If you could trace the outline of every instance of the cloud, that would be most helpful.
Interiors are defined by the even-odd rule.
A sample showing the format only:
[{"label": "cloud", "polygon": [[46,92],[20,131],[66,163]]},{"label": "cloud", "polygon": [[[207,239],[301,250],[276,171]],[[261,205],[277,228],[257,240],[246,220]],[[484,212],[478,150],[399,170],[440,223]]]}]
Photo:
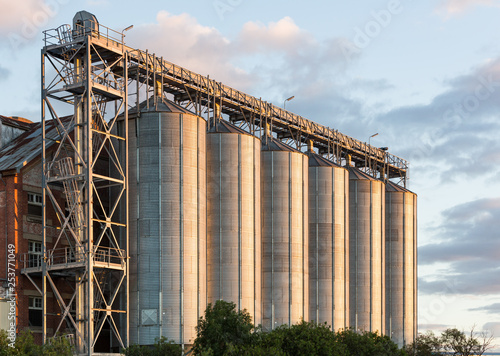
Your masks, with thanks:
[{"label": "cloud", "polygon": [[0,13],[0,35],[5,36],[14,31],[20,30],[21,23],[20,19],[32,17],[37,11],[39,11],[44,3],[44,1],[40,0],[11,1],[7,0],[1,0],[0,3],[2,10]]},{"label": "cloud", "polygon": [[7,80],[10,76],[11,75],[11,71],[6,68],[5,68],[0,65],[0,82]]},{"label": "cloud", "polygon": [[9,43],[14,50],[23,46],[27,43],[39,37],[41,33],[49,23],[60,11],[62,6],[67,4],[70,0],[28,0],[18,1],[0,0],[0,5],[2,10],[0,13],[0,41],[5,41]]},{"label": "cloud", "polygon": [[419,279],[419,290],[425,293],[471,294],[482,295],[500,293],[500,267],[498,263],[500,259],[500,241],[497,236],[500,230],[500,198],[495,198],[478,200],[458,205],[443,212],[443,223],[437,227],[433,243],[419,247],[419,265],[430,265],[444,262],[449,264],[446,271],[440,271]]},{"label": "cloud", "polygon": [[87,0],[86,3],[89,6],[106,6],[110,5],[110,4],[109,0]]},{"label": "cloud", "polygon": [[286,17],[276,22],[272,22],[267,25],[257,22],[249,22],[244,25],[239,35],[238,41],[240,50],[247,53],[253,53],[271,50],[274,52],[284,52],[291,55],[301,52],[312,46],[316,46],[316,42],[312,36],[298,27],[290,17]]},{"label": "cloud", "polygon": [[489,322],[485,324],[484,324],[482,329],[485,331],[490,331],[491,335],[498,337],[500,334],[500,322]]},{"label": "cloud", "polygon": [[451,327],[450,325],[442,324],[419,324],[418,326],[418,330],[420,331],[425,330],[440,331],[440,332],[445,330],[450,327]]},{"label": "cloud", "polygon": [[231,61],[235,56],[230,41],[214,28],[200,25],[195,18],[187,14],[173,15],[161,10],[157,15],[156,22],[135,27],[127,36],[126,41],[129,46],[142,49],[155,49],[157,57],[161,56],[178,65],[203,75],[210,75],[211,78],[226,84],[230,83],[241,90],[253,82],[251,76],[243,70],[234,65]]},{"label": "cloud", "polygon": [[[500,314],[500,303],[496,303],[484,306],[483,306],[476,308],[468,309],[471,311],[483,311],[487,312],[491,314]],[[497,326],[500,326],[500,323],[498,323],[499,325]],[[500,335],[500,333],[497,334]]]},{"label": "cloud", "polygon": [[237,89],[281,106],[285,98],[294,94],[297,98],[289,104],[293,111],[315,121],[331,125],[331,117],[340,117],[350,124],[355,118],[359,118],[362,112],[363,102],[352,98],[346,93],[350,90],[367,91],[389,89],[391,84],[384,81],[372,81],[361,78],[352,84],[345,74],[346,68],[360,56],[359,52],[346,59],[346,52],[352,45],[348,39],[333,37],[320,41],[312,34],[302,29],[289,17],[265,24],[258,22],[247,22],[230,38],[225,37],[215,28],[202,25],[194,18],[187,14],[174,15],[162,10],[157,15],[155,22],[136,27],[127,34],[126,42],[130,46],[143,49],[154,48],[157,56],[161,56],[176,64]]},{"label": "cloud", "polygon": [[443,0],[437,9],[437,13],[443,14],[448,17],[455,15],[461,14],[472,8],[479,6],[500,7],[500,4],[498,0]]},{"label": "cloud", "polygon": [[[468,178],[480,175],[491,176],[500,174],[500,142],[496,138],[500,133],[500,123],[497,118],[497,114],[500,110],[500,58],[490,60],[473,69],[470,73],[445,81],[446,90],[426,104],[400,107],[384,113],[374,115],[371,125],[383,125],[385,129],[384,133],[393,144],[391,149],[397,151],[399,156],[407,157],[414,165],[427,164],[431,161],[440,167],[442,183],[450,182],[450,177],[458,178],[463,177]],[[404,134],[405,140],[398,139]]]}]

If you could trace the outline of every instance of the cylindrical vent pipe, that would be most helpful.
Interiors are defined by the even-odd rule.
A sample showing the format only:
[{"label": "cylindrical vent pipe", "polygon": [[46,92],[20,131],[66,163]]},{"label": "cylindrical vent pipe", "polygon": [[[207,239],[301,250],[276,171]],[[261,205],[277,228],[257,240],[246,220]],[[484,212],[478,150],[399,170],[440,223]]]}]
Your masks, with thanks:
[{"label": "cylindrical vent pipe", "polygon": [[349,233],[349,249],[350,289],[349,293],[350,299],[349,303],[350,309],[350,327],[361,330],[384,333],[385,327],[385,199],[385,190],[384,183],[352,167],[348,169],[350,173],[349,192],[349,218],[350,222]]},{"label": "cylindrical vent pipe", "polygon": [[318,323],[326,323],[331,326],[333,330],[344,329],[349,326],[349,208],[349,174],[348,170],[314,153],[309,150],[309,268],[310,284],[309,289],[310,319]]},{"label": "cylindrical vent pipe", "polygon": [[308,152],[314,152],[314,144],[312,140],[309,140],[308,143]]},{"label": "cylindrical vent pipe", "polygon": [[417,251],[417,196],[412,192],[391,182],[386,182],[386,189],[386,310],[386,335],[390,336],[399,346],[412,343],[416,337],[417,295],[416,281],[417,261],[416,255]]},{"label": "cylindrical vent pipe", "polygon": [[192,344],[196,336],[195,328],[206,307],[206,166],[205,155],[206,121],[169,100],[161,100],[155,110],[152,101],[149,106],[142,103],[140,117],[135,109],[130,111],[129,153],[130,245],[130,344],[152,345],[161,335],[181,345]]},{"label": "cylindrical vent pipe", "polygon": [[234,302],[240,310],[246,309],[250,314],[255,325],[261,324],[261,206],[261,178],[260,166],[261,144],[259,139],[224,121],[219,121],[209,132],[207,136],[207,282],[208,303],[215,303],[218,299]]},{"label": "cylindrical vent pipe", "polygon": [[262,202],[263,296],[263,326],[265,330],[270,330],[282,324],[292,325],[303,319],[309,321],[308,249],[308,156],[274,139],[269,138],[262,148],[261,159]]}]

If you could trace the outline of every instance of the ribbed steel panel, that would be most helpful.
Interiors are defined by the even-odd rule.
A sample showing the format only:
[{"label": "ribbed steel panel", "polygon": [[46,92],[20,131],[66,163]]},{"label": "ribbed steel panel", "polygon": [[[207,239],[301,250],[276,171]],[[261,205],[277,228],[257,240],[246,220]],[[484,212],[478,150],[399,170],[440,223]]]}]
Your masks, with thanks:
[{"label": "ribbed steel panel", "polygon": [[196,336],[195,327],[206,306],[206,122],[193,114],[176,110],[156,112],[147,111],[130,121],[130,169],[129,173],[131,282],[130,297],[130,342],[146,345],[154,343],[156,338],[164,336],[181,344],[192,344]]},{"label": "ribbed steel panel", "polygon": [[376,180],[354,168],[350,168],[349,203],[350,236],[349,240],[350,296],[350,326],[359,330],[376,331],[383,334],[385,330],[385,186],[383,182]]},{"label": "ribbed steel panel", "polygon": [[261,242],[260,165],[261,143],[259,139],[247,134],[228,132],[210,132],[207,136],[207,276],[207,286],[208,302],[213,303],[218,299],[234,302],[240,310],[245,309],[249,312],[255,325],[261,324]]},{"label": "ribbed steel panel", "polygon": [[386,334],[391,336],[394,341],[400,345],[412,343],[416,337],[417,295],[415,275],[417,268],[416,262],[417,216],[417,198],[416,194],[388,182],[386,193]]},{"label": "ribbed steel panel", "polygon": [[269,330],[282,324],[290,325],[298,322],[302,319],[309,320],[308,265],[308,157],[302,153],[290,150],[270,150],[263,145],[261,166],[262,186],[262,194],[263,284],[263,328]]},{"label": "ribbed steel panel", "polygon": [[[349,247],[349,171],[333,164],[320,166],[311,166],[310,159],[309,174],[309,235],[310,319],[319,323],[326,323],[331,326],[333,330],[343,329],[349,327],[349,261],[348,257]],[[315,154],[308,153],[310,157]]]}]

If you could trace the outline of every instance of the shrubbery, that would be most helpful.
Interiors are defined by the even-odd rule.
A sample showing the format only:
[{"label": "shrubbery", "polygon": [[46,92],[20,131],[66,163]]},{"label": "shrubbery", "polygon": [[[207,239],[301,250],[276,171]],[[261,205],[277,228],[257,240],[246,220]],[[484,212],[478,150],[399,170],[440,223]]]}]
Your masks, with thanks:
[{"label": "shrubbery", "polygon": [[9,346],[10,341],[7,337],[7,332],[3,330],[0,330],[0,356],[69,356],[73,355],[73,348],[67,339],[63,338],[56,338],[50,343],[43,345],[36,345],[32,334],[28,329],[18,334],[13,348]]},{"label": "shrubbery", "polygon": [[[472,328],[469,335],[456,329],[447,329],[439,336],[429,333],[418,336],[414,343],[401,349],[388,337],[371,332],[357,332],[351,329],[335,332],[327,325],[304,321],[291,326],[283,325],[271,331],[267,332],[253,325],[250,316],[246,310],[238,311],[234,303],[218,301],[213,305],[209,304],[196,329],[197,335],[190,355],[207,356],[299,356],[438,356],[450,354],[460,356],[483,355],[489,348],[493,338],[482,334],[478,336]],[[33,334],[29,331],[23,331],[17,336],[14,347],[9,346],[10,341],[6,331],[0,330],[0,356],[70,356],[75,351],[66,338],[55,338],[52,342],[41,346],[34,343]],[[121,352],[126,356],[182,356],[182,347],[163,337],[150,346],[142,346],[132,345]]]},{"label": "shrubbery", "polygon": [[388,337],[368,332],[358,333],[350,329],[337,332],[332,331],[330,327],[325,324],[319,324],[304,321],[291,326],[283,325],[269,332],[263,331],[260,327],[256,327],[252,324],[250,315],[245,311],[236,311],[236,304],[218,300],[213,306],[209,304],[204,318],[201,318],[197,328],[197,338],[195,342],[193,353],[200,356],[258,355],[286,355],[293,356],[297,355],[318,356],[402,356],[407,354],[401,349]]},{"label": "shrubbery", "polygon": [[126,356],[177,356],[182,355],[182,349],[180,345],[175,344],[171,341],[164,337],[157,340],[153,346],[143,346],[133,345],[123,350],[122,353]]}]

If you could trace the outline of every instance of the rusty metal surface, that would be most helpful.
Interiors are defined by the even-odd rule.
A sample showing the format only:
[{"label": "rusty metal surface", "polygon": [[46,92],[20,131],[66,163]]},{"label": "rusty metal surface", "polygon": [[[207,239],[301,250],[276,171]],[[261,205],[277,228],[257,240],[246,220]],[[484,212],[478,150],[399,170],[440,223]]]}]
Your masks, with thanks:
[{"label": "rusty metal surface", "polygon": [[[14,140],[0,151],[0,172],[11,170],[19,170],[34,159],[38,157],[41,158],[42,150],[42,127],[41,123],[30,124],[30,130],[21,135]],[[49,147],[57,138],[59,134],[53,121],[48,121],[46,125],[47,135],[47,139],[52,140],[52,143],[48,144]],[[60,118],[64,124],[69,125],[71,117]]]}]

